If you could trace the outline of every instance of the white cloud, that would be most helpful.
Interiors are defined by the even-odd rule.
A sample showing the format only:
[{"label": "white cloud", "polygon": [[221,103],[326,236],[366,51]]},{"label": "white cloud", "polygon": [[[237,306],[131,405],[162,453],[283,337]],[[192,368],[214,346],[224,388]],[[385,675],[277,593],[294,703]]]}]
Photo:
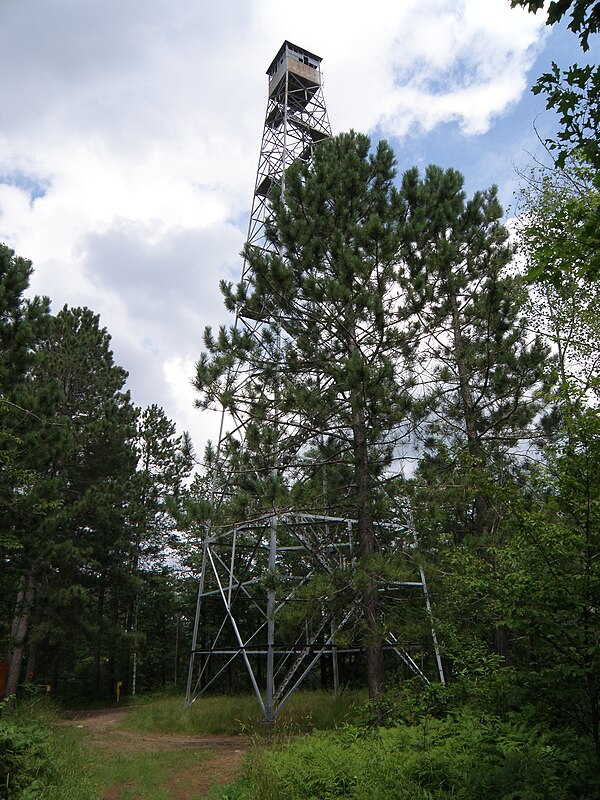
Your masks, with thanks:
[{"label": "white cloud", "polygon": [[454,121],[469,136],[484,132],[521,97],[529,80],[527,72],[543,38],[542,20],[510,7],[507,0],[373,0],[367,5],[356,0],[288,4],[277,0],[178,0],[146,0],[138,2],[75,0],[31,0],[24,4],[13,1],[0,4],[0,238],[35,263],[33,290],[51,295],[54,307],[89,304],[112,333],[116,359],[128,369],[135,403],[161,402],[182,427],[193,427],[191,369],[202,347],[202,327],[225,318],[217,286],[220,277],[236,278],[253,185],[266,100],[266,68],[284,39],[289,39],[324,57],[325,95],[334,129],[380,130],[392,137]]},{"label": "white cloud", "polygon": [[194,405],[197,395],[191,381],[194,374],[194,360],[175,357],[163,362],[163,375],[168,391],[168,404],[177,420],[182,431],[186,430],[190,433],[195,446],[195,455],[200,462],[204,455],[203,448],[207,441],[217,442],[219,437],[220,413],[216,411],[195,409]]},{"label": "white cloud", "polygon": [[[350,74],[351,85],[359,85],[359,95],[366,99],[369,116],[366,127],[372,129],[378,125],[387,136],[403,136],[413,128],[428,131],[442,122],[457,122],[466,134],[485,133],[495,117],[503,113],[521,98],[527,87],[527,73],[541,47],[542,20],[510,8],[507,2],[472,0],[421,0],[417,3],[400,4],[406,13],[396,27],[381,26],[380,36],[372,42],[367,38],[368,56],[363,62],[364,74],[352,76],[352,65],[344,65],[343,74]],[[371,82],[369,65],[370,60],[380,66]]]}]

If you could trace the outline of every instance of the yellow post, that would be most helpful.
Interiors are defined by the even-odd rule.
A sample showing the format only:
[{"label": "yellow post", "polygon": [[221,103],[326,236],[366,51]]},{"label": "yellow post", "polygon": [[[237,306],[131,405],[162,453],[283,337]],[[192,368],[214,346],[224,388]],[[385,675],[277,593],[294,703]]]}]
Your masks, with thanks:
[{"label": "yellow post", "polygon": [[120,700],[120,696],[122,684],[122,681],[117,681],[116,684],[116,698],[117,704]]}]

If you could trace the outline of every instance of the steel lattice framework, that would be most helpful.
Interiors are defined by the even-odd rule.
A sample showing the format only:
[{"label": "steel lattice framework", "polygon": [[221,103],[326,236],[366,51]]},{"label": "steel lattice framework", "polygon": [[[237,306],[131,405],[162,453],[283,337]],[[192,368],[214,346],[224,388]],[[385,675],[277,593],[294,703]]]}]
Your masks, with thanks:
[{"label": "steel lattice framework", "polygon": [[283,189],[286,169],[297,159],[309,160],[317,143],[332,136],[324,99],[320,66],[321,58],[286,41],[281,48],[267,71],[269,79],[269,92],[247,240],[249,245],[264,246],[264,222],[268,212],[267,203],[271,191]]},{"label": "steel lattice framework", "polygon": [[[270,722],[323,657],[328,659],[335,692],[340,691],[339,656],[362,651],[355,634],[360,598],[351,592],[352,582],[343,578],[352,574],[356,556],[356,520],[340,517],[273,508],[272,512],[227,528],[210,524],[204,534],[201,570],[186,693],[186,707],[218,680],[235,661],[242,660],[266,722]],[[269,212],[269,196],[284,189],[286,169],[298,159],[309,160],[317,144],[332,135],[322,90],[321,58],[285,40],[268,69],[268,99],[247,239],[249,246],[270,249],[265,237],[265,222]],[[385,592],[403,594],[418,592],[424,599],[428,614],[431,610],[424,573],[414,559],[415,535],[409,509],[397,524],[382,526],[382,537],[393,543],[388,552],[403,553],[415,578],[385,586]],[[229,491],[229,479],[218,463],[232,433],[226,433],[223,413],[212,486],[213,508],[219,508]],[[389,631],[385,636],[386,646],[413,672],[428,680],[408,648]],[[241,327],[259,338],[262,321],[246,317],[242,307],[237,309],[235,327]],[[325,588],[336,576],[338,597],[322,596],[306,590],[320,580]],[[207,630],[207,611],[215,602],[222,612],[221,622]],[[445,680],[433,629],[433,646],[440,681]],[[235,435],[244,434],[245,419],[233,416]],[[230,385],[247,379],[241,371],[229,377]],[[249,282],[247,261],[243,263],[242,284]],[[268,468],[276,472],[282,466],[274,462]]]}]

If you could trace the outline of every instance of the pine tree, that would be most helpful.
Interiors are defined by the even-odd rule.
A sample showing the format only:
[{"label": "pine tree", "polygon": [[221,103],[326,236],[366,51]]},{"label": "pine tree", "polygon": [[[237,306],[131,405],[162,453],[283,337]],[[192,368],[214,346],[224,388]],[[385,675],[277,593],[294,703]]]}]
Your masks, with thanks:
[{"label": "pine tree", "polygon": [[[520,281],[509,269],[514,255],[506,229],[500,222],[502,212],[494,189],[477,193],[468,201],[464,193],[462,176],[457,172],[430,166],[422,179],[415,168],[404,174],[402,192],[407,204],[408,221],[404,252],[409,278],[407,285],[420,327],[422,379],[429,387],[427,420],[419,432],[426,449],[420,472],[449,484],[463,484],[462,492],[471,495],[453,523],[456,538],[462,539],[467,532],[485,538],[495,525],[492,509],[478,478],[499,480],[519,450],[525,451],[537,434],[535,423],[542,407],[539,396],[548,349],[537,336],[532,336],[522,310],[526,297]],[[464,485],[464,479],[471,480],[471,490]],[[459,479],[461,463],[464,477]]]},{"label": "pine tree", "polygon": [[[409,336],[402,322],[402,299],[397,277],[397,258],[402,232],[402,206],[393,184],[395,173],[393,153],[386,143],[380,143],[374,154],[369,154],[370,142],[366,136],[351,132],[321,143],[310,165],[299,161],[286,172],[284,196],[273,198],[273,213],[267,228],[270,251],[247,248],[249,284],[223,287],[226,305],[262,323],[259,337],[224,329],[214,338],[209,330],[205,338],[207,350],[198,363],[196,383],[206,407],[219,398],[228,410],[250,421],[251,451],[261,453],[267,470],[278,468],[279,491],[289,491],[289,485],[281,487],[283,467],[297,461],[304,447],[319,448],[325,438],[337,442],[336,455],[351,467],[352,481],[343,498],[344,512],[357,516],[361,551],[360,576],[370,697],[376,698],[384,688],[383,641],[384,632],[376,564],[379,545],[376,531],[378,486],[392,458],[394,446],[406,421],[411,373]],[[228,378],[232,365],[241,364],[247,378],[234,392]]]},{"label": "pine tree", "polygon": [[[192,466],[191,443],[187,434],[177,437],[174,423],[167,418],[163,409],[154,404],[142,411],[138,419],[136,436],[137,468],[132,480],[128,508],[128,523],[131,533],[130,577],[131,584],[127,605],[126,629],[133,641],[132,666],[128,668],[123,690],[136,694],[138,658],[139,619],[144,613],[147,599],[141,590],[146,583],[159,579],[155,576],[162,569],[166,577],[170,571],[164,564],[170,548],[175,545],[174,534],[176,524],[169,505],[178,502],[183,482],[189,476]],[[131,688],[128,682],[131,674]]]},{"label": "pine tree", "polygon": [[[17,256],[6,245],[0,245],[0,541],[3,550],[2,597],[7,599],[17,597],[15,606],[2,605],[3,624],[0,629],[8,651],[8,664],[21,662],[30,617],[34,584],[31,572],[18,569],[22,547],[21,532],[38,521],[47,510],[46,499],[37,489],[39,475],[29,457],[29,446],[34,439],[40,445],[40,433],[43,429],[42,415],[48,399],[45,392],[37,392],[33,386],[32,372],[39,343],[49,324],[49,301],[45,298],[26,299],[23,295],[28,287],[32,269],[31,262]],[[7,693],[12,695],[15,685],[8,670]]]},{"label": "pine tree", "polygon": [[6,245],[0,245],[0,541],[7,542],[13,540],[11,516],[17,505],[22,505],[31,476],[21,458],[23,431],[36,425],[35,409],[29,408],[32,400],[25,397],[30,387],[31,368],[35,358],[35,350],[48,324],[49,316],[49,302],[47,298],[26,299],[23,295],[28,287],[33,268],[30,261],[16,256]]},{"label": "pine tree", "polygon": [[137,421],[136,449],[138,461],[133,483],[132,504],[130,510],[131,523],[136,529],[136,547],[133,554],[133,572],[137,571],[141,561],[146,557],[153,559],[163,557],[169,542],[169,534],[174,530],[174,522],[169,509],[169,500],[178,498],[183,482],[191,472],[193,455],[188,434],[177,436],[175,424],[167,418],[163,409],[154,403],[142,411]]},{"label": "pine tree", "polygon": [[[98,675],[107,590],[112,579],[117,584],[125,578],[122,566],[128,548],[125,526],[125,504],[129,480],[135,465],[133,445],[135,412],[123,387],[127,373],[113,362],[109,334],[99,326],[99,318],[88,309],[69,309],[65,306],[53,320],[40,344],[31,377],[37,393],[48,392],[52,399],[51,409],[47,411],[38,437],[27,442],[30,462],[38,477],[34,489],[48,502],[48,512],[38,519],[30,518],[18,531],[21,548],[15,554],[13,565],[25,579],[29,606],[37,612],[34,638],[40,646],[37,654],[53,659],[56,673],[65,654],[71,654],[82,634],[94,637],[96,671]],[[18,683],[22,660],[19,655],[12,659],[8,685],[13,692]],[[23,642],[28,634],[28,619],[23,625]]]}]

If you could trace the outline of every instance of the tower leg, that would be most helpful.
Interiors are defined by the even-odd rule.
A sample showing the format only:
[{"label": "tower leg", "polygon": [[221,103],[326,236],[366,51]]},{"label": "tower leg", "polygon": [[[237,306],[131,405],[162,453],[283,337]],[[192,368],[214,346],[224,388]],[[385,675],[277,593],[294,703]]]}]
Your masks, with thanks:
[{"label": "tower leg", "polygon": [[332,659],[332,668],[334,688],[334,697],[337,699],[340,695],[339,671],[337,647],[335,644],[335,626],[333,618],[331,624]]},{"label": "tower leg", "polygon": [[189,708],[192,702],[192,687],[197,641],[202,600],[204,589],[207,559],[207,552],[209,536],[208,531],[204,541],[200,579],[199,581],[197,600],[189,665],[187,681],[185,702],[184,707]]},{"label": "tower leg", "polygon": [[268,576],[269,582],[267,600],[267,654],[266,677],[266,690],[264,722],[270,724],[274,722],[276,713],[273,704],[275,690],[274,683],[274,656],[275,634],[275,621],[274,617],[276,596],[275,589],[277,534],[277,517],[273,515],[270,521],[270,530]]}]

